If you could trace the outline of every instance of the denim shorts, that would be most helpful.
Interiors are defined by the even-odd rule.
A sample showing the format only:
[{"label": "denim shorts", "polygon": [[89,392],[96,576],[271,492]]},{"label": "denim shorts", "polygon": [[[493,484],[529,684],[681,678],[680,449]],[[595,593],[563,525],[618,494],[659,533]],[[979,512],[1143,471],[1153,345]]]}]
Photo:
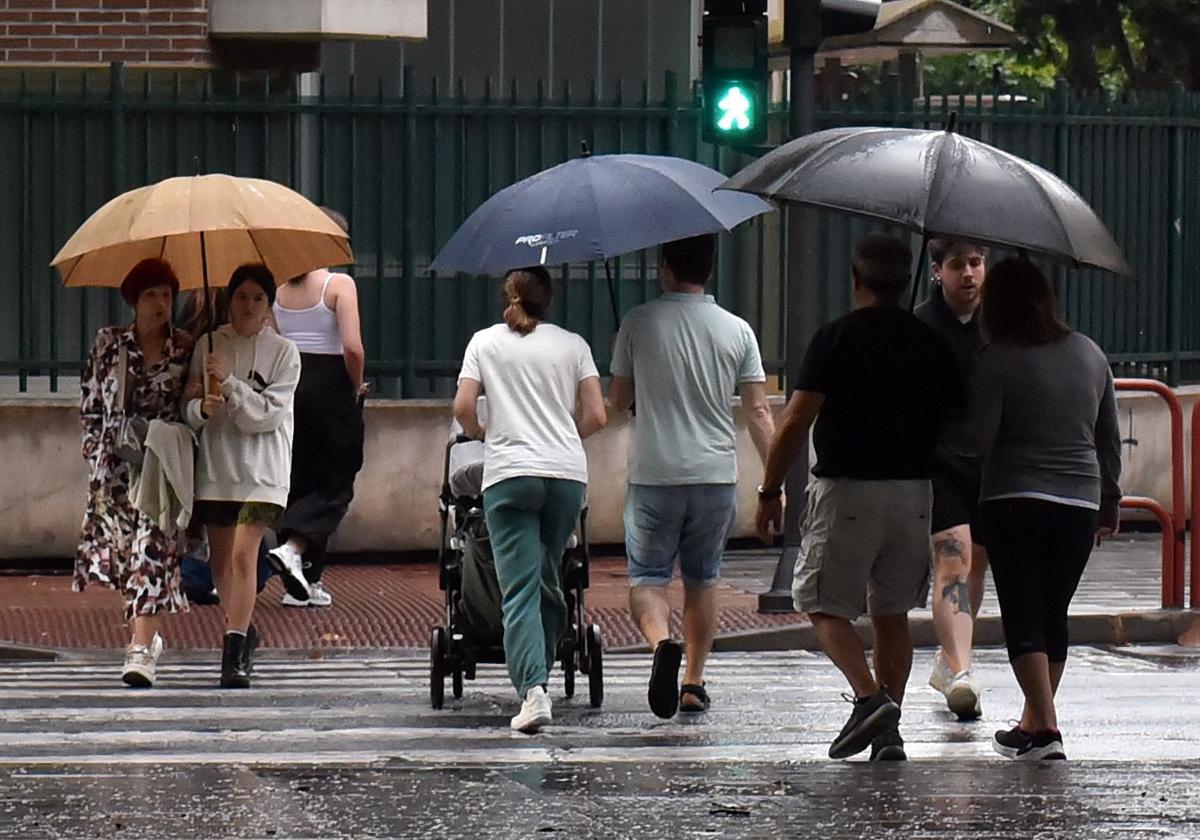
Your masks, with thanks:
[{"label": "denim shorts", "polygon": [[628,487],[623,520],[631,586],[667,586],[671,581],[676,556],[685,588],[712,586],[718,581],[720,561],[736,519],[736,484],[702,484],[671,486],[632,485]]}]

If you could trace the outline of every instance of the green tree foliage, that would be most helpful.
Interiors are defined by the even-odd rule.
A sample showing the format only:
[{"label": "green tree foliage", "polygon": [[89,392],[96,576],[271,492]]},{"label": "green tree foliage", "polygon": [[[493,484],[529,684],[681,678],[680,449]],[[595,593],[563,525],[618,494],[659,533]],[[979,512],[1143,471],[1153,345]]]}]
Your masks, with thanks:
[{"label": "green tree foliage", "polygon": [[1115,94],[1127,89],[1165,88],[1177,84],[1200,91],[1200,0],[958,0],[961,4],[1012,24],[1021,42],[1014,51],[928,59],[926,66],[926,88],[931,91],[993,89],[994,66],[998,65],[1007,91],[1032,95],[1053,86],[1056,77],[1064,77],[1076,91],[1102,89]]}]

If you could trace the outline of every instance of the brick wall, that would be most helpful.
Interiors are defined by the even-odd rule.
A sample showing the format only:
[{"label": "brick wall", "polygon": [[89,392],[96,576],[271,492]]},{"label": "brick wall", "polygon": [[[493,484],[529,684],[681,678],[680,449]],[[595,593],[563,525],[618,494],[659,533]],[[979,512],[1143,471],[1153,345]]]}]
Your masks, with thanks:
[{"label": "brick wall", "polygon": [[192,66],[210,66],[213,62],[208,36],[208,0],[0,0],[0,63],[19,64],[105,64],[116,61],[137,64]]}]

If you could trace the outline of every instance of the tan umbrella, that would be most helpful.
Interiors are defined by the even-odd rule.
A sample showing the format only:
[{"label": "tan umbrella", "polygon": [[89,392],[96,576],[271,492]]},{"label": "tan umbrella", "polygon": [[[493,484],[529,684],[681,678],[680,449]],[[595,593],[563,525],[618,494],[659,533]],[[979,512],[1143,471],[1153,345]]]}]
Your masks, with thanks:
[{"label": "tan umbrella", "polygon": [[122,194],[105,204],[80,226],[50,263],[58,270],[66,286],[118,287],[131,268],[145,258],[156,257],[170,262],[184,290],[225,285],[236,266],[250,262],[264,262],[280,283],[314,269],[351,263],[354,258],[345,233],[314,204],[295,191],[272,181],[217,174],[172,178]]}]

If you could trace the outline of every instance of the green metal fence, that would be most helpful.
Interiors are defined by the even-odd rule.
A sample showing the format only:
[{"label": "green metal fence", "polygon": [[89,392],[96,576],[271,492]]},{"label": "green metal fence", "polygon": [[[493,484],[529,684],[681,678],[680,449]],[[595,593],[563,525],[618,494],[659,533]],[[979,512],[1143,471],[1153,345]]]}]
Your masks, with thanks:
[{"label": "green metal fence", "polygon": [[[299,80],[262,77],[251,81],[215,75],[134,73],[115,66],[111,72],[22,74],[0,80],[0,185],[0,374],[14,376],[23,391],[32,377],[74,375],[97,327],[129,317],[117,294],[101,290],[63,289],[47,263],[76,226],[115,193],[173,175],[216,172],[272,178],[342,211],[350,218],[370,372],[382,393],[410,397],[447,394],[470,333],[496,320],[501,306],[497,279],[431,276],[428,264],[462,219],[486,197],[509,183],[576,155],[583,140],[595,152],[646,152],[685,156],[733,173],[750,158],[700,142],[696,97],[668,75],[664,100],[650,101],[644,85],[604,103],[590,90],[489,88],[479,100],[437,85],[390,99],[381,88],[334,98],[319,88],[304,96]],[[847,101],[818,112],[821,126],[868,123],[940,127],[950,109],[958,110],[960,130],[1042,164],[1073,183],[1109,223],[1139,277],[1133,281],[1091,272],[1055,271],[1064,312],[1072,323],[1098,340],[1123,372],[1176,381],[1200,379],[1199,233],[1184,221],[1200,218],[1200,97],[1176,92],[1128,97],[1118,102],[1073,96],[1061,88],[1042,102],[947,100],[915,108]],[[770,214],[723,238],[714,290],[720,302],[747,318],[760,336],[768,366],[780,371],[785,334],[780,214]],[[589,338],[602,369],[607,363],[614,328],[601,266],[565,266],[554,318]],[[868,222],[819,213],[817,250],[826,293],[820,303],[822,319],[842,314],[849,305],[847,256],[852,238],[870,228]],[[655,294],[654,254],[637,254],[614,263],[621,311]],[[771,130],[778,140],[785,122],[780,111]]]}]

